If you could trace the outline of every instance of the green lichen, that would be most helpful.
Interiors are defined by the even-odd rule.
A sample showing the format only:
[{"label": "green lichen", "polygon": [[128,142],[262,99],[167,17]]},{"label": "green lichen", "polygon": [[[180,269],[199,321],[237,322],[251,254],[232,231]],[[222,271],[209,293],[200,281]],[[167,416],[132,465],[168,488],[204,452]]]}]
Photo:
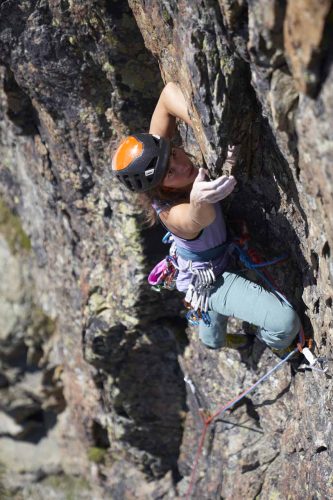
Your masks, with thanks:
[{"label": "green lichen", "polygon": [[21,224],[21,222],[18,216],[13,214],[4,201],[0,199],[0,232],[6,240],[13,254],[18,253],[22,251],[31,251],[31,243],[29,238],[23,230]]},{"label": "green lichen", "polygon": [[53,27],[58,27],[60,26],[60,22],[59,19],[55,18],[53,18],[52,21],[52,23],[51,23]]},{"label": "green lichen", "polygon": [[88,457],[89,461],[96,463],[103,463],[105,459],[107,451],[106,449],[97,447],[92,447],[88,449]]},{"label": "green lichen", "polygon": [[95,112],[99,115],[103,115],[105,112],[107,108],[105,101],[102,99],[100,99],[96,105],[95,108]]},{"label": "green lichen", "polygon": [[101,312],[107,308],[105,307],[107,307],[105,298],[101,295],[97,293],[93,293],[90,297],[89,302],[89,309],[92,314],[97,314]]},{"label": "green lichen", "polygon": [[113,48],[114,48],[119,44],[119,40],[115,37],[113,33],[108,31],[103,35],[102,40],[112,47]]},{"label": "green lichen", "polygon": [[100,25],[100,22],[98,18],[94,16],[89,19],[89,23],[93,28],[98,29]]},{"label": "green lichen", "polygon": [[172,22],[172,19],[170,14],[166,8],[164,7],[166,6],[162,6],[162,17],[165,22],[168,23]]},{"label": "green lichen", "polygon": [[1,500],[11,500],[13,499],[13,495],[11,491],[7,488],[3,484],[6,473],[8,474],[9,473],[10,475],[10,471],[7,470],[5,464],[2,462],[0,462],[0,496]]},{"label": "green lichen", "polygon": [[281,496],[280,494],[277,490],[273,489],[272,491],[271,489],[269,496],[269,500],[281,500]]},{"label": "green lichen", "polygon": [[52,336],[54,332],[56,327],[56,323],[53,319],[46,315],[44,311],[40,307],[36,306],[33,310],[33,324],[34,336],[38,335],[40,337],[44,339],[48,339]]},{"label": "green lichen", "polygon": [[103,71],[104,71],[108,74],[113,74],[115,71],[115,69],[113,65],[109,62],[105,62],[102,67]]},{"label": "green lichen", "polygon": [[234,64],[231,58],[225,57],[221,57],[220,60],[220,67],[222,72],[225,76],[230,75],[231,75],[234,69]]},{"label": "green lichen", "polygon": [[153,81],[154,73],[147,67],[144,68],[144,76],[143,73],[142,66],[140,66],[134,61],[130,61],[121,68],[121,74],[122,82],[130,88],[135,90],[139,92],[144,92],[150,84],[146,83]]}]

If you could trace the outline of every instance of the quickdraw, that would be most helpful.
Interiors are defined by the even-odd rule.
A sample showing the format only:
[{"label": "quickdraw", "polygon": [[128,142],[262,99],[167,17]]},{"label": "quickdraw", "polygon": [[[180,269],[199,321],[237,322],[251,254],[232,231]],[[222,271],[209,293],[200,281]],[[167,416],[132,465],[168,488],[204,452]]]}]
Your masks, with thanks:
[{"label": "quickdraw", "polygon": [[189,310],[186,316],[187,319],[191,325],[198,325],[201,318],[207,326],[210,326],[211,322],[208,310],[208,300],[212,286],[216,279],[211,262],[208,267],[201,269],[193,268],[193,263],[189,260],[189,269],[192,274],[192,278],[183,302],[185,306]]}]

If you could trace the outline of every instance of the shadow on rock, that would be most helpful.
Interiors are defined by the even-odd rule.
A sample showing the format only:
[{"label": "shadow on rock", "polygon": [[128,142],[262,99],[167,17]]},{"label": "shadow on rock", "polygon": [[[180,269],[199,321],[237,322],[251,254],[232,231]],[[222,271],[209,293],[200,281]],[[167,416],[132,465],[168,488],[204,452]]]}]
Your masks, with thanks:
[{"label": "shadow on rock", "polygon": [[[123,441],[131,447],[130,452],[135,462],[140,463],[145,472],[150,476],[159,477],[170,469],[176,480],[179,476],[177,463],[183,430],[183,421],[186,409],[186,397],[183,376],[177,360],[179,345],[176,341],[174,333],[177,320],[168,326],[167,321],[160,323],[151,323],[144,328],[140,328],[130,333],[120,324],[110,327],[106,322],[95,318],[90,323],[84,334],[84,351],[86,360],[99,370],[98,383],[102,390],[107,409],[115,411],[113,428],[108,428],[109,436]],[[177,328],[182,330],[181,320]]]}]

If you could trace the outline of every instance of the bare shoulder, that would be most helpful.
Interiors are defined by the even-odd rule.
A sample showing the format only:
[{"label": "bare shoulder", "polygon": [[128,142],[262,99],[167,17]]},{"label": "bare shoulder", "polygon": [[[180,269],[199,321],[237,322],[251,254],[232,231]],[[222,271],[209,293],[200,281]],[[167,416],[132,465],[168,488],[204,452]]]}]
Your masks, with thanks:
[{"label": "bare shoulder", "polygon": [[189,203],[181,203],[168,208],[161,211],[159,215],[162,222],[170,232],[181,238],[188,239],[192,239],[197,237],[200,232],[202,228],[194,229],[193,226],[193,222],[189,218],[188,214],[189,210]]}]

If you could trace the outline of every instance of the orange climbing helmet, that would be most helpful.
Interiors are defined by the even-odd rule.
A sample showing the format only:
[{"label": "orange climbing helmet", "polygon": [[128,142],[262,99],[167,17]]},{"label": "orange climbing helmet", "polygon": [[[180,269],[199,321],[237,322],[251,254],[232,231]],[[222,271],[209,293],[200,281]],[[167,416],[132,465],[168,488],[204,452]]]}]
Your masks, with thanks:
[{"label": "orange climbing helmet", "polygon": [[132,191],[141,192],[147,191],[158,185],[162,180],[167,170],[169,161],[170,151],[170,141],[157,135],[145,133],[139,133],[127,137],[121,142],[114,155],[112,161],[112,170],[119,181]]}]

